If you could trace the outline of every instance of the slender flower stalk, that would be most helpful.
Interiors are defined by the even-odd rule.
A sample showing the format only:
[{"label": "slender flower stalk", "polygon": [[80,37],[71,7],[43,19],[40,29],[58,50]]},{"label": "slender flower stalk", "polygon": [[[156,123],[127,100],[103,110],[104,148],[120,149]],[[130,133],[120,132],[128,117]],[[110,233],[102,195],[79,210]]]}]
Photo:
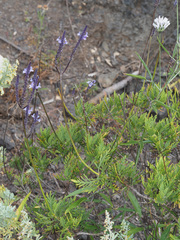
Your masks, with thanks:
[{"label": "slender flower stalk", "polygon": [[27,93],[27,88],[29,81],[29,76],[32,71],[33,73],[33,70],[31,66],[31,61],[28,66],[28,67],[23,70],[23,73],[26,74],[24,82],[23,90],[22,95],[19,99],[19,75],[17,75],[16,84],[15,83],[16,89],[16,99],[18,104],[20,108],[24,109],[27,105],[29,105],[34,95],[36,88],[37,90],[40,86],[40,84],[38,85],[37,86],[39,77],[37,74],[37,69],[35,70],[34,75],[30,81],[31,83],[32,90],[30,95],[26,103],[25,101],[25,97]]},{"label": "slender flower stalk", "polygon": [[20,106],[19,92],[19,75],[17,75],[15,86],[16,100],[19,106]]},{"label": "slender flower stalk", "polygon": [[28,118],[30,110],[29,112],[29,105],[27,105],[27,107],[25,109],[25,115],[24,124],[26,130],[27,128]]},{"label": "slender flower stalk", "polygon": [[80,43],[83,39],[85,40],[86,39],[85,36],[87,37],[87,31],[86,33],[87,27],[86,25],[85,27],[81,34],[77,43],[72,52],[70,56],[69,62],[67,64],[63,72],[64,74],[65,72],[69,66],[70,62],[71,63],[73,56],[75,53]]},{"label": "slender flower stalk", "polygon": [[62,37],[60,40],[60,36],[57,40],[59,43],[59,47],[57,53],[55,57],[55,64],[57,68],[57,59],[61,57],[61,53],[63,49],[64,43],[64,41],[66,45],[65,32],[65,30]]},{"label": "slender flower stalk", "polygon": [[[25,95],[27,90],[27,86],[29,81],[29,74],[34,71],[33,70],[31,66],[31,63],[29,63],[28,67],[25,69],[24,69],[23,73],[26,74],[25,80],[24,81],[23,94],[21,98],[19,100],[19,76],[17,76],[16,83],[16,99],[19,106],[22,110],[25,110],[25,118],[23,122],[24,131],[25,137],[24,141],[25,141],[29,154],[30,160],[34,169],[35,174],[40,188],[46,204],[49,210],[54,217],[55,218],[57,219],[57,216],[53,213],[51,208],[48,202],[43,189],[37,172],[35,163],[33,158],[31,152],[27,136],[26,131],[28,121],[28,117],[31,113],[32,111],[33,110],[29,108],[30,103],[34,95],[36,89],[39,88],[38,81],[39,77],[37,74],[37,69],[35,70],[34,75],[31,80],[31,83],[33,83],[33,87],[29,98],[25,107],[24,108],[25,102]],[[36,111],[32,116],[34,120],[33,119],[33,123],[31,127],[30,134],[32,134],[34,130],[35,124],[36,122],[40,122],[40,118],[38,114],[38,111]]]},{"label": "slender flower stalk", "polygon": [[[159,75],[160,89],[161,87],[161,46],[159,43]],[[161,43],[161,32],[159,32],[159,40]]]},{"label": "slender flower stalk", "polygon": [[[176,8],[177,22],[177,45],[179,46],[180,39],[179,34],[179,12],[178,8],[179,10],[178,5],[178,1],[174,1],[176,2]],[[178,56],[177,54],[177,59],[180,60],[179,58],[180,54],[180,47],[178,47],[179,51],[177,52]]]},{"label": "slender flower stalk", "polygon": [[32,115],[33,119],[33,122],[31,126],[30,134],[28,135],[30,135],[34,132],[35,128],[35,125],[36,123],[41,121],[41,120],[38,114],[38,111],[37,111]]},{"label": "slender flower stalk", "polygon": [[[153,23],[153,27],[159,32],[159,40],[161,44],[161,34],[170,24],[170,20],[169,22],[168,18],[161,16],[159,16],[159,17],[155,19]],[[160,88],[161,86],[161,46],[159,43],[159,76]]]},{"label": "slender flower stalk", "polygon": [[32,79],[33,85],[33,87],[29,98],[27,102],[27,104],[28,106],[31,102],[37,88],[38,81],[39,77],[37,74],[37,68],[34,73],[34,75]]},{"label": "slender flower stalk", "polygon": [[23,73],[27,74],[26,75],[24,82],[23,90],[22,95],[20,101],[20,107],[23,108],[23,106],[25,99],[25,95],[27,90],[27,86],[30,72],[32,72],[31,61],[26,69],[24,69]]},{"label": "slender flower stalk", "polygon": [[[71,135],[67,121],[67,119],[65,113],[65,109],[68,110],[64,102],[62,89],[62,85],[61,83],[59,93],[62,101],[63,107],[63,112],[65,123],[71,142],[78,157],[81,162],[92,172],[97,175],[99,175],[99,173],[95,172],[91,167],[87,165],[81,157],[75,145]],[[64,72],[66,71],[69,66],[69,65],[72,60],[73,56],[75,53],[82,39],[87,38],[87,31],[86,33],[87,26],[86,26],[80,36],[78,41],[71,54],[70,57],[69,61],[66,66],[63,72],[59,71],[57,67],[57,71],[58,71],[60,77],[60,81],[62,81],[62,77]],[[57,59],[60,55],[61,54],[64,43],[65,35],[65,31],[60,42],[58,51],[56,55],[55,60],[56,68],[57,66]],[[85,36],[86,34],[86,38]]]},{"label": "slender flower stalk", "polygon": [[[24,69],[23,73],[26,74],[24,82],[23,91],[21,98],[19,98],[19,75],[17,76],[16,83],[16,99],[19,106],[22,110],[25,110],[24,125],[24,130],[26,131],[27,128],[28,118],[32,111],[32,107],[30,110],[30,104],[34,95],[36,90],[40,87],[40,83],[38,86],[39,75],[38,77],[37,72],[38,70],[36,69],[33,76],[30,81],[31,83],[31,92],[29,96],[25,102],[25,97],[27,93],[27,86],[29,82],[29,74],[34,71],[33,70],[31,66],[31,63],[29,63],[28,67]],[[34,127],[35,123],[40,121],[40,118],[39,118],[35,115],[33,123],[33,127],[32,125],[31,128],[30,132],[32,132],[32,128]]]}]

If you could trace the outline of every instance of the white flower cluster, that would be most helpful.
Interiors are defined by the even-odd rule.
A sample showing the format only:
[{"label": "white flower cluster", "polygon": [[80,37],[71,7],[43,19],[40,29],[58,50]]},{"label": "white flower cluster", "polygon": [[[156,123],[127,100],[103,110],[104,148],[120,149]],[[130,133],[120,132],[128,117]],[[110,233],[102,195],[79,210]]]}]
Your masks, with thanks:
[{"label": "white flower cluster", "polygon": [[21,240],[21,239],[23,240],[27,240],[32,239],[33,236],[36,240],[39,240],[43,237],[40,237],[40,235],[36,233],[36,229],[35,228],[34,223],[32,223],[29,219],[28,215],[26,211],[22,210],[21,215],[21,220],[20,227],[21,231],[18,234],[18,239]]},{"label": "white flower cluster", "polygon": [[111,220],[110,215],[109,217],[109,212],[107,211],[105,211],[105,214],[106,218],[104,224],[105,229],[104,232],[104,236],[101,237],[100,240],[128,240],[133,239],[133,235],[129,235],[128,233],[129,229],[129,223],[124,220],[122,221],[120,231],[118,232],[112,232],[112,230],[114,222],[112,221]]},{"label": "white flower cluster", "polygon": [[155,29],[159,32],[163,32],[170,24],[170,20],[169,22],[168,18],[161,16],[160,16],[154,20],[153,25]]},{"label": "white flower cluster", "polygon": [[11,65],[8,59],[3,57],[0,54],[0,95],[3,95],[4,93],[3,87],[4,88],[8,88],[10,86],[11,82],[16,75],[17,68],[19,63],[17,59],[16,62],[16,64]]},{"label": "white flower cluster", "polygon": [[[121,222],[121,227],[119,232],[113,232],[113,226],[114,222],[112,221],[111,220],[110,216],[108,211],[106,209],[105,213],[105,217],[104,226],[105,228],[103,236],[100,237],[100,240],[131,240],[131,239],[133,240],[133,235],[129,235],[128,233],[129,229],[129,223],[123,219],[122,224]],[[74,238],[72,237],[67,237],[67,240],[74,240]]]},{"label": "white flower cluster", "polygon": [[[31,222],[26,211],[22,210],[21,215],[19,220],[15,219],[17,218],[16,211],[16,206],[12,206],[15,200],[15,197],[13,193],[12,193],[6,188],[2,185],[0,185],[0,232],[0,239],[15,239],[11,237],[15,234],[17,234],[17,239],[22,240],[29,240],[31,239],[40,240],[41,238],[39,234],[38,235],[33,222]],[[1,238],[1,237],[5,237],[3,238]]]}]

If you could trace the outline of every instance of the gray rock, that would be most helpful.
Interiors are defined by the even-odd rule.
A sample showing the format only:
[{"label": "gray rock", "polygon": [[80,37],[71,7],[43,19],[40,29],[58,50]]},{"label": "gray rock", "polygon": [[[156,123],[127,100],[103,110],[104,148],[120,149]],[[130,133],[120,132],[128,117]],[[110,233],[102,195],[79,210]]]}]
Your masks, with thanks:
[{"label": "gray rock", "polygon": [[3,134],[1,134],[0,141],[0,146],[2,146],[8,150],[10,150],[14,148],[15,147],[15,143],[14,142],[10,137],[6,136],[5,135],[5,140]]},{"label": "gray rock", "polygon": [[119,75],[119,71],[115,70],[111,72],[106,74],[100,74],[98,78],[98,81],[100,85],[101,86],[105,88],[111,86],[114,81],[116,80]]}]

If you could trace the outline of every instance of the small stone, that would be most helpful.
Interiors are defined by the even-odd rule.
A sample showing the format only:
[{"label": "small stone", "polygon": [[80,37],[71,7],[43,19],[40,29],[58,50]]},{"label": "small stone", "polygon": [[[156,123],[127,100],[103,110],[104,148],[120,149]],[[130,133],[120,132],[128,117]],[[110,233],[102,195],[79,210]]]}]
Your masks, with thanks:
[{"label": "small stone", "polygon": [[101,55],[102,57],[107,58],[108,56],[108,54],[104,51],[102,51]]},{"label": "small stone", "polygon": [[98,82],[100,85],[101,86],[105,88],[111,86],[114,81],[116,80],[119,75],[119,71],[115,71],[117,70],[110,72],[111,73],[104,74],[100,74],[98,78]]},{"label": "small stone", "polygon": [[9,138],[11,137],[6,136],[4,140],[3,132],[1,135],[3,137],[0,137],[0,146],[2,146],[8,150],[10,150],[14,148],[15,147],[15,143],[14,143],[13,139]]},{"label": "small stone", "polygon": [[109,52],[109,48],[107,42],[104,41],[102,44],[102,49],[103,47],[104,51]]}]

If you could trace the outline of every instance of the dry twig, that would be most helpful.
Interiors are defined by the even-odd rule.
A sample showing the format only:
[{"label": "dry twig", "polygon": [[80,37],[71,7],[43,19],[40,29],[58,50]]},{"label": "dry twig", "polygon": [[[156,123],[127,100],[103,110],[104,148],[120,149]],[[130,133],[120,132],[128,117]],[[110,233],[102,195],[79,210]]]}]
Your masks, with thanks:
[{"label": "dry twig", "polygon": [[[98,101],[105,96],[108,95],[112,94],[115,91],[117,91],[125,87],[128,83],[129,82],[133,79],[131,76],[126,77],[124,80],[123,80],[105,89],[100,93],[90,100],[89,103],[97,104]],[[139,71],[136,71],[131,74],[135,75],[138,75],[139,73]]]}]

